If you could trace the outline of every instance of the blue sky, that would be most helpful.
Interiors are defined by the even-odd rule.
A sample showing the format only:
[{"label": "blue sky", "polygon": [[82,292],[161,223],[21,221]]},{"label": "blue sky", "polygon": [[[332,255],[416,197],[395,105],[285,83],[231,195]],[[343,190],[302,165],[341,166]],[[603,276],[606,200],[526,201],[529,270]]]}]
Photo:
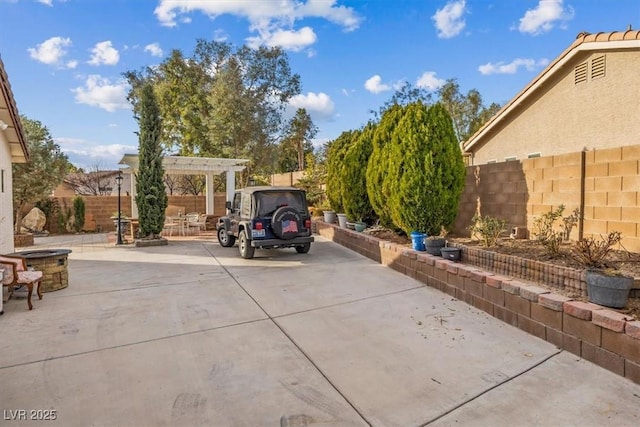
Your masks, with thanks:
[{"label": "blue sky", "polygon": [[125,97],[128,89],[121,73],[160,63],[175,48],[190,56],[198,38],[227,41],[237,46],[281,45],[287,52],[292,71],[301,76],[302,93],[291,101],[292,109],[305,107],[319,129],[316,144],[336,138],[341,132],[362,127],[404,81],[435,91],[446,79],[456,78],[463,93],[477,88],[486,104],[507,102],[529,83],[544,67],[571,44],[579,32],[606,32],[640,28],[640,0],[294,0],[0,0],[0,53],[21,113],[46,125],[57,143],[77,167],[113,169],[124,153],[137,152],[137,125]]}]

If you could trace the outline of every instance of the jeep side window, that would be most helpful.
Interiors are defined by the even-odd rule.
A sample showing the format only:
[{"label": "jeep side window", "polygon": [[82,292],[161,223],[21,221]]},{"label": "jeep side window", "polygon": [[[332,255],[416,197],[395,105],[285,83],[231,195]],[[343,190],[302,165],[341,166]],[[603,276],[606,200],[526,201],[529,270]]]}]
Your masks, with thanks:
[{"label": "jeep side window", "polygon": [[247,218],[251,216],[251,196],[247,194],[245,194],[245,196],[242,200],[240,209],[241,209],[240,215],[243,217]]},{"label": "jeep side window", "polygon": [[232,205],[232,211],[237,212],[240,210],[241,198],[241,193],[235,193]]}]

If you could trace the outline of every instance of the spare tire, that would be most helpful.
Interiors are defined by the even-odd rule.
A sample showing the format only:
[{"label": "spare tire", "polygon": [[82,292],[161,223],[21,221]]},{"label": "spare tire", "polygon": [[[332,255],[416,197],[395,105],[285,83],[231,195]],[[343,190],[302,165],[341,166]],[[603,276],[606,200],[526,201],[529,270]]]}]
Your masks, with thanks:
[{"label": "spare tire", "polygon": [[288,240],[298,236],[302,228],[302,219],[300,214],[295,208],[284,206],[277,209],[272,216],[271,226],[275,235],[284,240]]}]

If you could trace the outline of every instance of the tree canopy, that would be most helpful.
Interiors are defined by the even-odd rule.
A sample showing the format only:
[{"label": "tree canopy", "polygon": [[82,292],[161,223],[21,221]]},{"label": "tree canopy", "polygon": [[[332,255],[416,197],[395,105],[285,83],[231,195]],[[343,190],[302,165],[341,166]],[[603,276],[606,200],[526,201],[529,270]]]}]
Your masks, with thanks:
[{"label": "tree canopy", "polygon": [[193,55],[187,58],[180,50],[175,50],[158,67],[148,67],[141,71],[130,71],[123,73],[132,87],[127,97],[137,112],[140,107],[140,92],[145,83],[151,83],[156,91],[160,113],[163,118],[161,141],[167,150],[182,155],[196,155],[209,157],[248,158],[251,162],[245,176],[255,173],[269,173],[274,169],[277,154],[276,149],[279,136],[283,134],[283,115],[291,97],[300,93],[300,76],[291,72],[286,53],[279,47],[260,47],[255,49],[244,46],[237,48],[226,42],[200,40],[196,44]]},{"label": "tree canopy", "polygon": [[39,121],[29,119],[25,116],[20,116],[25,134],[29,156],[29,162],[21,164],[12,164],[13,184],[14,232],[19,232],[26,205],[35,203],[50,196],[52,192],[63,180],[72,167],[67,157],[53,140],[47,127]]}]

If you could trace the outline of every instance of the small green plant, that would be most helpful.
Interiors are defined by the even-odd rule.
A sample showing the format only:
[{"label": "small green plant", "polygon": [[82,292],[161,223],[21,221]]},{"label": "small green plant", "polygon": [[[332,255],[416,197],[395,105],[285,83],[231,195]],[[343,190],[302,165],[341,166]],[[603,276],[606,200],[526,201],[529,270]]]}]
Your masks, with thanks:
[{"label": "small green plant", "polygon": [[506,220],[488,216],[483,216],[476,214],[472,219],[472,224],[469,228],[471,232],[472,237],[476,237],[479,236],[484,246],[491,247],[496,245],[500,236],[505,230],[506,224]]},{"label": "small green plant", "polygon": [[564,239],[565,231],[556,231],[554,228],[556,221],[561,218],[565,208],[565,205],[560,205],[557,209],[547,212],[534,220],[533,225],[535,230],[534,235],[538,241],[547,251],[551,257],[556,257],[559,253],[561,244]]},{"label": "small green plant", "polygon": [[80,232],[84,226],[85,220],[85,205],[83,197],[76,197],[73,201],[73,208],[74,212],[73,219],[74,217],[73,223],[73,227],[75,232]]},{"label": "small green plant", "polygon": [[620,232],[616,231],[611,231],[606,237],[601,235],[599,240],[593,237],[588,237],[576,242],[572,252],[575,259],[587,268],[607,269],[605,259],[614,246],[620,243],[622,237]]}]

